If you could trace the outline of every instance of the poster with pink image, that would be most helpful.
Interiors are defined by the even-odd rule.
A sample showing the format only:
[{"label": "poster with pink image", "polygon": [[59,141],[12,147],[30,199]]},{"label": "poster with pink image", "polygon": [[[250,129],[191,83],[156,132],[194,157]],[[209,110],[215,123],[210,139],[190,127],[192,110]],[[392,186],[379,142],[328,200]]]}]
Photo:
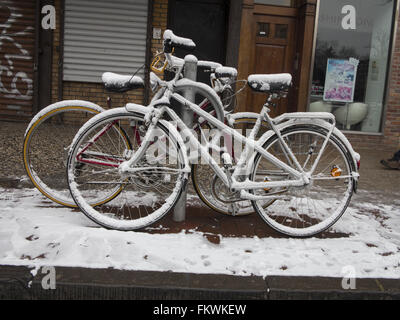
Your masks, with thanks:
[{"label": "poster with pink image", "polygon": [[351,103],[354,99],[354,95],[357,72],[357,69],[359,64],[359,60],[352,58],[348,60],[328,59],[327,66],[327,70],[325,82],[324,95],[324,101],[334,102]]}]

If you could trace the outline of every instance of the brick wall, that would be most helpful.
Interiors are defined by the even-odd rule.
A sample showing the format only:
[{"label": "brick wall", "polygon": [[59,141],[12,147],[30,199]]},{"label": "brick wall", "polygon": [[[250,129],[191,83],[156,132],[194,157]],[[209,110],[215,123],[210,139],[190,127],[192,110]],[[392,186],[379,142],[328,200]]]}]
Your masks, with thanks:
[{"label": "brick wall", "polygon": [[143,89],[131,91],[127,93],[110,93],[105,90],[103,84],[99,83],[87,83],[73,82],[67,81],[69,82],[64,82],[63,86],[64,90],[63,95],[63,100],[71,100],[77,99],[82,100],[86,100],[97,104],[104,108],[107,108],[107,98],[110,97],[112,102],[112,107],[122,107],[126,105],[126,103],[134,103],[143,104]]},{"label": "brick wall", "polygon": [[384,144],[388,146],[392,146],[398,149],[400,148],[400,15],[399,20],[395,43],[393,62],[391,68],[391,73],[392,71],[390,82],[389,96],[386,113],[384,135]]},{"label": "brick wall", "polygon": [[[154,0],[153,7],[153,27],[156,28],[161,28],[162,32],[161,34],[164,34],[163,33],[167,27],[168,4],[168,0]],[[163,48],[162,44],[162,40],[158,40],[152,39],[152,46],[151,51],[153,56],[157,51],[161,52]]]},{"label": "brick wall", "polygon": [[353,134],[345,134],[351,143],[353,147],[356,151],[364,149],[369,149],[373,148],[375,150],[393,152],[394,146],[392,145],[388,145],[384,143],[384,139],[385,139],[383,135]]}]

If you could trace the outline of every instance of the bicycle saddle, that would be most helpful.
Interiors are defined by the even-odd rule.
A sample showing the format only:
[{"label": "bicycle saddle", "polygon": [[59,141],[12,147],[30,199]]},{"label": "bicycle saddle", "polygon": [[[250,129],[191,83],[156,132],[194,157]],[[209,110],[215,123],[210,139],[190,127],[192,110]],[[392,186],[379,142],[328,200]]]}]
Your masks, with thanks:
[{"label": "bicycle saddle", "polygon": [[141,77],[136,76],[126,75],[122,75],[110,72],[107,72],[102,75],[102,80],[106,89],[111,92],[123,93],[135,89],[144,88],[144,82]]},{"label": "bicycle saddle", "polygon": [[164,39],[164,52],[168,53],[172,53],[172,49],[175,48],[179,48],[184,49],[188,51],[192,51],[196,48],[196,44],[190,39],[176,36],[171,30],[166,30],[163,37]]},{"label": "bicycle saddle", "polygon": [[291,87],[292,81],[292,76],[286,73],[284,74],[262,74],[250,75],[248,78],[248,84],[253,91],[265,93],[279,93],[286,92]]},{"label": "bicycle saddle", "polygon": [[199,60],[198,63],[198,67],[202,68],[206,70],[214,70],[223,66],[219,63],[210,61],[203,60]]},{"label": "bicycle saddle", "polygon": [[232,67],[217,67],[215,71],[215,75],[218,79],[223,78],[236,78],[237,76],[237,69],[236,69]]}]

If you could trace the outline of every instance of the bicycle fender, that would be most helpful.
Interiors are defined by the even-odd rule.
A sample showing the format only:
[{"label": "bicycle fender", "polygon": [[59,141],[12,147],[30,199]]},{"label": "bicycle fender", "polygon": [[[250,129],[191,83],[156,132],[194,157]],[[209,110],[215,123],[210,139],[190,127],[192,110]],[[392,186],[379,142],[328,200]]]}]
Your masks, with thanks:
[{"label": "bicycle fender", "polygon": [[[355,152],[350,142],[346,136],[338,129],[335,126],[333,133],[346,147],[349,151],[354,163],[354,168],[353,168],[355,172],[358,172],[358,163],[361,159],[361,157],[359,153]],[[317,124],[319,126],[323,127],[328,130],[332,129],[331,128],[331,125],[327,122],[322,120],[316,119],[317,120],[313,120],[313,125]]]},{"label": "bicycle fender", "polygon": [[136,112],[146,114],[153,110],[152,109],[152,108],[137,104],[133,103],[127,103],[125,107],[126,111],[131,112]]},{"label": "bicycle fender", "polygon": [[[345,135],[341,131],[334,127],[333,133],[340,141],[349,151],[353,161],[354,165],[352,169],[354,173],[358,174],[358,161],[360,161],[360,155],[356,152],[354,150],[351,144]],[[276,126],[279,131],[281,131],[294,126],[301,125],[310,125],[310,121],[303,119],[294,119],[283,123]],[[323,128],[329,131],[332,129],[332,125],[326,121],[319,119],[313,119],[312,124],[314,126],[318,126]],[[271,137],[276,134],[272,131],[268,131],[261,137],[258,143],[262,145],[268,141]],[[357,181],[358,179],[357,175],[353,178]]]},{"label": "bicycle fender", "polygon": [[25,133],[25,137],[30,130],[31,128],[34,124],[36,122],[46,114],[52,111],[57,111],[55,110],[67,107],[83,107],[88,108],[100,113],[106,110],[102,108],[102,107],[89,101],[79,100],[63,100],[50,105],[41,110],[40,112],[36,114],[29,124],[27,128]]},{"label": "bicycle fender", "polygon": [[228,124],[231,126],[233,126],[236,120],[244,119],[248,119],[256,121],[259,117],[259,115],[258,113],[248,112],[241,112],[237,113],[229,114],[226,116]]}]

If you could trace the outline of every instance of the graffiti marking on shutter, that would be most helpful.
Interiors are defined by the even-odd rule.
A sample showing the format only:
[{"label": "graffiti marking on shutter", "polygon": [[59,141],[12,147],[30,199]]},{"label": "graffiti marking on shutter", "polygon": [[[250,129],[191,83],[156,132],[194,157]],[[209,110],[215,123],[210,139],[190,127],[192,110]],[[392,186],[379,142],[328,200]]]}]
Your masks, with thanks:
[{"label": "graffiti marking on shutter", "polygon": [[[32,60],[32,55],[25,49],[24,49],[22,44],[17,41],[19,37],[33,35],[33,27],[29,26],[25,27],[22,23],[18,26],[18,22],[23,22],[23,14],[18,12],[16,5],[11,2],[11,5],[5,6],[0,5],[1,11],[6,12],[6,16],[0,17],[0,96],[3,95],[3,97],[12,99],[28,101],[32,99],[33,91],[33,81],[29,77],[26,72],[19,70],[15,63],[19,60]],[[23,30],[18,30],[22,26]]]}]

